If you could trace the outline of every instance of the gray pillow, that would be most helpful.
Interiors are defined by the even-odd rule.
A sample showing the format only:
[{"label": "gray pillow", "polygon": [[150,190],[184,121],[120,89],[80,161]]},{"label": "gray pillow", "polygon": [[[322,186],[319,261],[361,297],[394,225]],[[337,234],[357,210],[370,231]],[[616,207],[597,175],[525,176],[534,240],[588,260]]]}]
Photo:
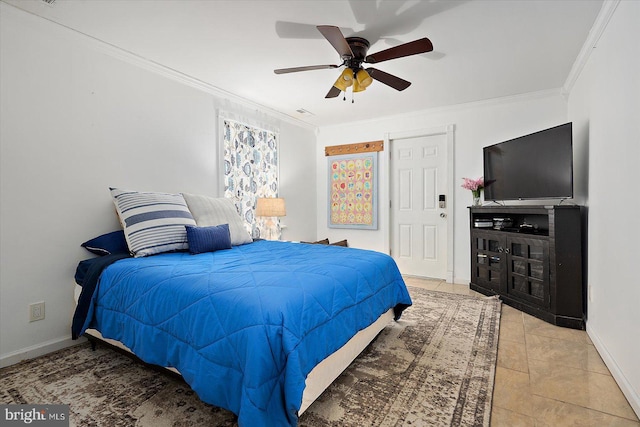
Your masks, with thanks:
[{"label": "gray pillow", "polygon": [[217,226],[223,224],[229,224],[229,228],[231,237],[231,244],[235,246],[253,242],[249,233],[246,229],[243,221],[236,209],[232,200],[225,198],[216,198],[200,195],[195,195],[186,193],[182,193],[190,211],[199,227]]}]

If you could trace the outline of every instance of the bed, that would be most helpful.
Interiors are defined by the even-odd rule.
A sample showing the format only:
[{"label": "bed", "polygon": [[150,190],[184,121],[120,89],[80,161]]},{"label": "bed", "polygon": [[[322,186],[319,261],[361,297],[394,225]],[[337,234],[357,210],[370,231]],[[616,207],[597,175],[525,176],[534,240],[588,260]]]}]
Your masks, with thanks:
[{"label": "bed", "polygon": [[73,339],[88,333],[129,350],[144,362],[176,370],[203,401],[229,410],[236,414],[240,426],[295,426],[300,415],[392,319],[398,319],[411,300],[397,266],[391,257],[381,253],[344,247],[251,239],[232,200],[196,195],[141,192],[110,188],[122,229],[87,241],[81,245],[100,257],[79,262],[75,280],[80,286],[72,328]]},{"label": "bed", "polygon": [[299,416],[393,318],[398,319],[405,308],[411,305],[411,300],[395,263],[389,256],[377,252],[334,246],[262,240],[228,249],[202,253],[174,252],[142,257],[119,256],[113,261],[101,256],[90,268],[97,279],[93,290],[83,285],[85,309],[81,328],[74,335],[90,334],[119,343],[147,363],[176,369],[204,402],[228,409],[238,415],[239,426],[273,426],[296,425]]}]

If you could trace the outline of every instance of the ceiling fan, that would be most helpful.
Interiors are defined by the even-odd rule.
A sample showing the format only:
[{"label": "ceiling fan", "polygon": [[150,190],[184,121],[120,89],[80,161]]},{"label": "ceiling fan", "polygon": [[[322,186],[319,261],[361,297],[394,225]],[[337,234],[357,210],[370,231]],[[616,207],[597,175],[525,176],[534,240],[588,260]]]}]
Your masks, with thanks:
[{"label": "ceiling fan", "polygon": [[277,74],[281,74],[322,69],[334,69],[342,66],[346,67],[324,98],[333,98],[338,96],[342,91],[346,91],[348,87],[353,86],[353,92],[363,91],[371,84],[373,79],[385,84],[399,91],[403,90],[410,86],[410,82],[375,68],[370,67],[365,70],[362,63],[373,64],[393,59],[429,52],[433,50],[433,46],[429,38],[423,38],[384,50],[367,56],[370,44],[366,39],[359,37],[349,37],[345,38],[339,28],[335,26],[322,25],[316,27],[320,32],[331,44],[340,55],[343,62],[339,65],[317,65],[277,69],[273,71]]}]

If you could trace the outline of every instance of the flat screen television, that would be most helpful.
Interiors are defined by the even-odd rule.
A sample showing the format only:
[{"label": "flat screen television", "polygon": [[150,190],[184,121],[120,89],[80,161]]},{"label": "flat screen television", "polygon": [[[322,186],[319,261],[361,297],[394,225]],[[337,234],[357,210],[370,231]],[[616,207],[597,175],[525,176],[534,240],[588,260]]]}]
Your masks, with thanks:
[{"label": "flat screen television", "polygon": [[542,199],[561,199],[573,197],[573,165],[572,142],[572,122],[485,147],[483,149],[485,192],[485,200],[498,201]]}]

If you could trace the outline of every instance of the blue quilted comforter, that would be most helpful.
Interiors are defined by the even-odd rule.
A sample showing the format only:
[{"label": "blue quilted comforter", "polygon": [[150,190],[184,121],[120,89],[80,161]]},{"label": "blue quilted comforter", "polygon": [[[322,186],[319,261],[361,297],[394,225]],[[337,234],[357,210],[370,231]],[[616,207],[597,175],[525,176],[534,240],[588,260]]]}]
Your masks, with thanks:
[{"label": "blue quilted comforter", "polygon": [[102,273],[91,303],[91,316],[84,326],[98,329],[105,337],[121,341],[145,362],[177,368],[187,382],[203,401],[228,409],[237,414],[239,426],[295,426],[307,375],[315,365],[342,346],[358,331],[366,327],[390,308],[395,308],[396,319],[411,300],[395,263],[389,256],[381,253],[344,247],[265,241],[258,241],[226,250],[201,254],[173,253],[141,258],[122,259],[107,267]]}]

